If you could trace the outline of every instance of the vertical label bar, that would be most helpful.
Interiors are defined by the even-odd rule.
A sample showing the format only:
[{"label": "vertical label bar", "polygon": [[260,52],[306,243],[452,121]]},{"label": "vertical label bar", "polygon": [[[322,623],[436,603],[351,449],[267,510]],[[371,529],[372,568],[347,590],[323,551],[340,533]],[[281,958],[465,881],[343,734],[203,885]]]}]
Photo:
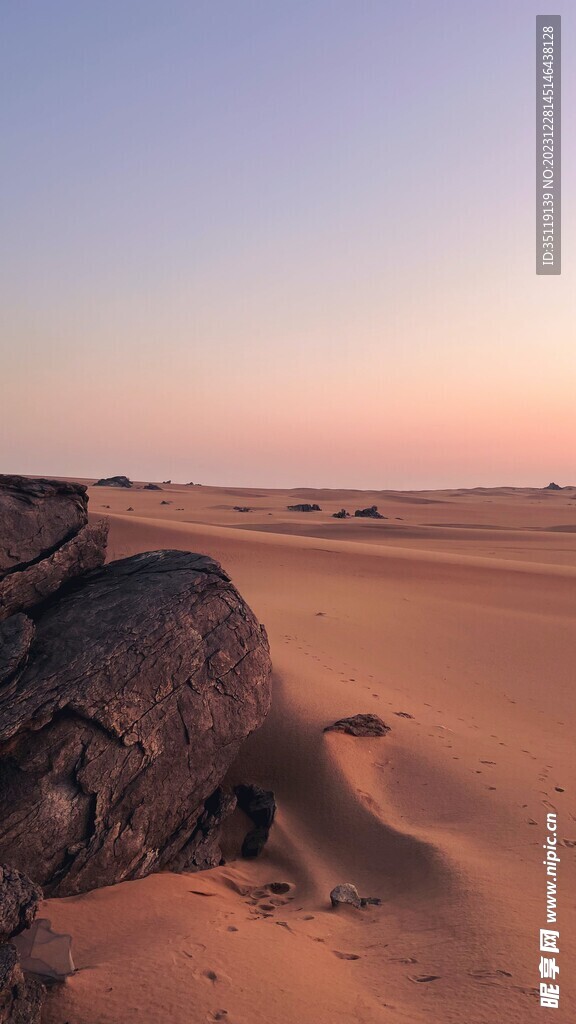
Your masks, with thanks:
[{"label": "vertical label bar", "polygon": [[536,19],[536,274],[541,275],[561,275],[561,15],[538,15]]}]

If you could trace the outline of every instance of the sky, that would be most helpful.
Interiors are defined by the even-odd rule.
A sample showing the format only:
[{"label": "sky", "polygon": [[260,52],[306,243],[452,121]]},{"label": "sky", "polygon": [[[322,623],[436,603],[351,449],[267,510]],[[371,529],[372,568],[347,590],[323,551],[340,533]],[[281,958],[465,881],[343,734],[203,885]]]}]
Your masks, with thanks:
[{"label": "sky", "polygon": [[124,473],[137,480],[198,481],[207,484],[280,487],[418,488],[576,483],[576,302],[574,240],[576,135],[574,131],[576,10],[571,2],[556,3],[553,11],[563,15],[563,266],[560,278],[535,275],[535,17],[542,5],[523,0],[438,2],[369,0],[4,0],[0,4],[0,472],[87,477]]}]

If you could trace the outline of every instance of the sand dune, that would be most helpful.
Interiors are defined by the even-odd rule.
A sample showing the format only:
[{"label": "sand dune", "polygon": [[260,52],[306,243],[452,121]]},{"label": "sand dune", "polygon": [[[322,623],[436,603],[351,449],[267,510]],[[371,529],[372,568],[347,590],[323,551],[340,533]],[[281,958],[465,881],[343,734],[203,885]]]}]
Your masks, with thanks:
[{"label": "sand dune", "polygon": [[[45,1024],[94,1024],[225,1021],[229,1024],[418,1021],[479,1024],[540,1021],[538,930],[545,926],[542,851],[547,809],[556,808],[562,845],[560,880],[562,1001],[554,1019],[568,1022],[574,993],[568,965],[575,952],[571,906],[576,816],[572,795],[574,694],[572,661],[576,631],[576,547],[570,534],[560,531],[574,516],[572,493],[506,489],[397,495],[381,492],[272,491],[165,486],[164,492],[91,490],[91,512],[111,516],[110,558],[161,547],[188,548],[218,557],[268,629],[275,668],[274,708],[264,727],[248,741],[229,781],[252,780],[275,789],[280,811],[266,854],[254,864],[231,859],[223,867],[199,875],[160,875],[67,900],[51,900],[45,909],[57,928],[72,931],[78,972],[47,1004]],[[346,715],[374,711],[393,728],[386,738],[364,740],[323,731],[324,725]],[[352,880],[364,895],[382,897],[383,906],[333,912],[327,897],[332,885]],[[331,511],[377,503],[386,521],[333,521]],[[285,505],[313,499],[322,505],[322,513],[289,513]],[[231,857],[242,828],[239,813],[225,837]],[[265,887],[272,881],[289,882],[290,893],[276,897]],[[233,512],[239,498],[255,512]]]}]

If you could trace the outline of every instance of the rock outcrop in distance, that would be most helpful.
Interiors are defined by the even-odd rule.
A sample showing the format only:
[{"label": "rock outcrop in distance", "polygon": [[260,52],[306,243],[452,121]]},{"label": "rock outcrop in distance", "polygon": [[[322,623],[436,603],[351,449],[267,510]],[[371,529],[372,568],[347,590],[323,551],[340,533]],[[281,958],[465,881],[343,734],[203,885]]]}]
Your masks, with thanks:
[{"label": "rock outcrop in distance", "polygon": [[357,517],[369,518],[378,519],[384,519],[386,518],[383,514],[379,513],[376,504],[367,508],[361,509],[356,510],[354,514],[356,518]]},{"label": "rock outcrop in distance", "polygon": [[[182,551],[156,551],[100,566],[74,579],[70,563],[64,587],[4,618],[0,625],[0,857],[41,884],[48,895],[68,895],[127,879],[138,878],[160,868],[190,869],[220,863],[215,829],[234,804],[218,787],[245,737],[261,724],[269,708],[271,667],[267,635],[222,568],[209,557]],[[86,524],[85,488],[59,491],[60,515],[66,537],[71,516],[79,537]],[[14,565],[2,582],[25,575],[33,547],[27,531],[2,540]],[[44,499],[53,512],[54,484],[36,490],[34,515],[41,522]],[[37,569],[55,555],[38,556]]]},{"label": "rock outcrop in distance", "polygon": [[161,491],[162,489],[163,488],[159,485],[154,483],[146,483],[148,484],[144,485],[143,489],[148,490]]},{"label": "rock outcrop in distance", "polygon": [[303,504],[299,504],[287,506],[287,509],[291,511],[306,512],[321,511],[321,507],[317,504],[301,503]]},{"label": "rock outcrop in distance", "polygon": [[133,487],[133,483],[129,479],[129,478],[123,475],[118,475],[107,478],[103,478],[95,482],[94,486],[125,488],[129,488]]},{"label": "rock outcrop in distance", "polygon": [[561,486],[554,482],[550,482],[544,489],[547,490],[558,491],[563,490]]},{"label": "rock outcrop in distance", "polygon": [[350,514],[346,509],[342,508],[339,512],[332,513],[332,517],[335,518],[341,519],[350,518]]}]

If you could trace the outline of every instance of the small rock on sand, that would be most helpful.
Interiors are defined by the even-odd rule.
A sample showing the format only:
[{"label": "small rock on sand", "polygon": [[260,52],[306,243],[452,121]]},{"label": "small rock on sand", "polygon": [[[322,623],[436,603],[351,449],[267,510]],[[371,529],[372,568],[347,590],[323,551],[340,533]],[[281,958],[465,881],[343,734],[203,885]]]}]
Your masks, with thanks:
[{"label": "small rock on sand", "polygon": [[347,733],[354,736],[365,737],[377,737],[384,736],[390,731],[390,727],[384,723],[379,716],[371,714],[357,714],[357,715],[342,719],[329,726],[325,727],[324,732],[334,731]]}]

